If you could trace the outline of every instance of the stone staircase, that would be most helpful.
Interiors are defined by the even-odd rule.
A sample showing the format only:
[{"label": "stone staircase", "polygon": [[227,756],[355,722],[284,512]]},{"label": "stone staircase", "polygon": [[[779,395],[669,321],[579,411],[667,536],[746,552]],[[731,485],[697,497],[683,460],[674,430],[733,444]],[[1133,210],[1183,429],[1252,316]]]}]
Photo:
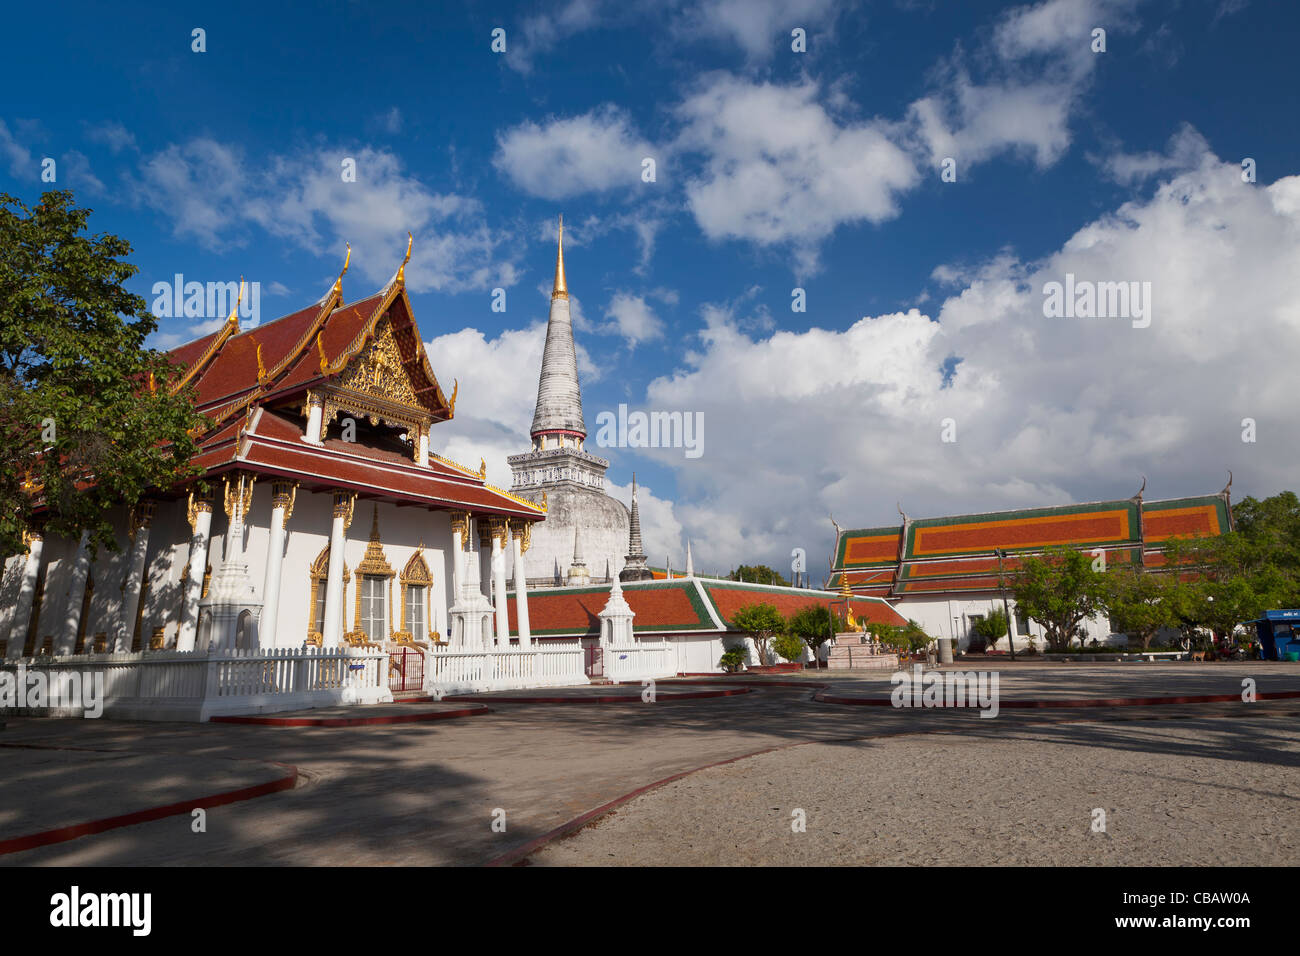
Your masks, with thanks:
[{"label": "stone staircase", "polygon": [[885,650],[879,643],[869,641],[862,633],[850,632],[836,635],[835,641],[830,648],[827,659],[827,669],[862,670],[896,670],[900,666],[897,653]]}]

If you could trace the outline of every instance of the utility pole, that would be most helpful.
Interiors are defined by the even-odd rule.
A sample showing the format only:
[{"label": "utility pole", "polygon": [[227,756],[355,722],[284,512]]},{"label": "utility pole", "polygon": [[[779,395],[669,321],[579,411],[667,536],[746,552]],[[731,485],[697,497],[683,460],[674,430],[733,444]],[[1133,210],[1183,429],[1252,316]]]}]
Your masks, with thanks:
[{"label": "utility pole", "polygon": [[1010,658],[1013,662],[1015,658],[1014,642],[1015,628],[1009,610],[1006,593],[1003,571],[1003,563],[1006,552],[999,548],[996,552],[999,560],[999,586],[1001,591],[1007,623],[1008,637],[1010,649]]}]

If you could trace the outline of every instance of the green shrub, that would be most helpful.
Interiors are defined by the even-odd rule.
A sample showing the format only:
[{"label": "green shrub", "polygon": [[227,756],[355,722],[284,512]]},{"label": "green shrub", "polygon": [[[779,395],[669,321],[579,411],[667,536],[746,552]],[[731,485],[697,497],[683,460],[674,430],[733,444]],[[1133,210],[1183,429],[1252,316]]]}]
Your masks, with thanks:
[{"label": "green shrub", "polygon": [[783,633],[775,636],[772,641],[772,646],[778,655],[787,661],[796,662],[801,659],[805,643],[795,634]]}]

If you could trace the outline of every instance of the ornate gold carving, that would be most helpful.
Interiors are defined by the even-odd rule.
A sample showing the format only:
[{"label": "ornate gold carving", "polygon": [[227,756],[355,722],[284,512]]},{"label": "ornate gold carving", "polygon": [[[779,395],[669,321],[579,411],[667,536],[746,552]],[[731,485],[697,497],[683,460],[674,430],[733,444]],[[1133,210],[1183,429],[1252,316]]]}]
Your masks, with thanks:
[{"label": "ornate gold carving", "polygon": [[298,488],[298,481],[278,481],[273,484],[273,494],[272,501],[273,509],[284,508],[283,525],[287,525],[293,511],[296,500],[296,492]]},{"label": "ornate gold carving", "polygon": [[329,370],[329,363],[328,363],[322,340],[323,331],[317,333],[316,340],[316,344],[319,357],[319,363],[321,374],[328,374]]},{"label": "ornate gold carving", "polygon": [[409,587],[417,586],[425,588],[426,605],[424,622],[426,634],[432,633],[432,622],[431,618],[433,577],[428,566],[423,557],[423,546],[421,545],[406,564],[400,577],[401,591],[401,618],[403,625],[402,631],[395,631],[392,636],[393,640],[398,643],[414,643],[418,646],[427,647],[427,645],[412,640],[412,622],[407,619]]},{"label": "ornate gold carving", "polygon": [[486,466],[485,459],[481,458],[478,474],[480,478],[485,478],[487,469],[486,470]]},{"label": "ornate gold carving", "polygon": [[453,534],[459,533],[461,537],[462,548],[467,541],[469,536],[468,520],[469,522],[469,513],[465,511],[449,511],[450,525],[450,529]]},{"label": "ornate gold carving", "polygon": [[379,529],[376,503],[373,508],[372,515],[372,526],[366,551],[362,561],[358,566],[358,574],[376,575],[390,577],[396,574],[386,560],[381,543]]},{"label": "ornate gold carving", "polygon": [[[133,544],[140,529],[149,527],[154,513],[155,503],[149,500],[139,500],[132,508],[128,517],[128,538]],[[122,587],[126,585],[124,579]]]},{"label": "ornate gold carving", "polygon": [[211,514],[213,510],[213,503],[211,499],[205,498],[195,499],[193,491],[191,491],[188,496],[187,517],[192,530],[197,533],[198,514],[205,513]]},{"label": "ornate gold carving", "polygon": [[378,324],[370,344],[347,369],[339,383],[341,387],[397,402],[422,411],[410,380],[404,369],[400,350],[393,333],[391,319],[386,314]]},{"label": "ornate gold carving", "polygon": [[344,521],[344,530],[348,531],[352,520],[356,498],[355,493],[341,492],[334,492],[333,518],[343,517]]},{"label": "ornate gold carving", "polygon": [[263,361],[263,349],[261,344],[252,339],[256,346],[256,358],[258,370],[258,382],[262,385],[266,385],[268,381],[268,373]]},{"label": "ornate gold carving", "polygon": [[253,489],[258,476],[241,473],[237,473],[235,486],[233,488],[229,477],[225,478],[224,504],[227,517],[234,518],[237,507],[241,517],[246,517],[251,506]]},{"label": "ornate gold carving", "polygon": [[491,516],[488,521],[488,527],[490,536],[494,542],[498,542],[504,550],[509,532],[509,522],[507,518],[500,516]]},{"label": "ornate gold carving", "polygon": [[454,379],[454,383],[453,394],[450,400],[449,407],[449,417],[454,417],[456,401],[457,401],[458,389],[458,379]]},{"label": "ornate gold carving", "polygon": [[520,532],[516,538],[520,543],[520,548],[521,554],[526,553],[531,545],[531,533],[533,522],[529,521],[519,523],[522,525]]}]

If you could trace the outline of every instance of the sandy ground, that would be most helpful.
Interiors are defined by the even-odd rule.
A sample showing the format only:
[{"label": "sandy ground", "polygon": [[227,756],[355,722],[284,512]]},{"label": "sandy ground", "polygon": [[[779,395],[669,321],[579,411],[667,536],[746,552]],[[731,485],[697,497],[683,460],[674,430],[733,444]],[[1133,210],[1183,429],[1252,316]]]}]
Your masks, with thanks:
[{"label": "sandy ground", "polygon": [[[1062,724],[964,733],[911,735],[844,744],[808,744],[705,770],[639,797],[589,827],[532,855],[532,865],[1270,865],[1295,865],[1300,859],[1300,725],[1293,716]],[[807,832],[792,831],[795,810],[804,812]],[[1105,832],[1093,832],[1095,811],[1104,810]]]}]

